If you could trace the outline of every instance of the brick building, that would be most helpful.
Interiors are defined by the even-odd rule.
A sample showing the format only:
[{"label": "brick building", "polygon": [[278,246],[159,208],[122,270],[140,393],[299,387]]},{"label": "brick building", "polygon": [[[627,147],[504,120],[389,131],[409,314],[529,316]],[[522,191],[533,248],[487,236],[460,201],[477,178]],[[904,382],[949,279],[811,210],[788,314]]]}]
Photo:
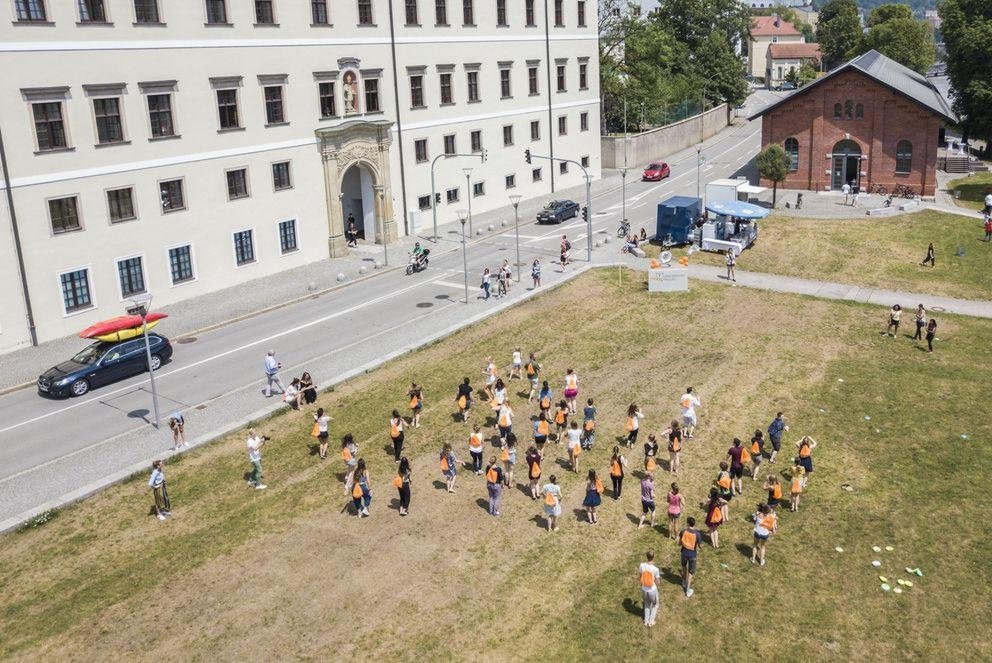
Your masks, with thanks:
[{"label": "brick building", "polygon": [[858,184],[863,189],[878,183],[891,191],[900,183],[925,196],[935,195],[938,134],[943,122],[957,122],[949,103],[925,77],[872,50],[836,68],[827,74],[752,116],[762,118],[762,149],[773,142],[782,145],[793,160],[783,187],[792,189],[839,190],[845,182]]}]

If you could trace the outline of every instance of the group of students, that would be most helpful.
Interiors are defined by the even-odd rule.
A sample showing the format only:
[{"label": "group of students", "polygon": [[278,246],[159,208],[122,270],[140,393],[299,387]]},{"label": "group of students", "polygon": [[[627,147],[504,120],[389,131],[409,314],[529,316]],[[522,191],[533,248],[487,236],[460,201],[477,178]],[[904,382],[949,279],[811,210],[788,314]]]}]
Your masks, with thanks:
[{"label": "group of students", "polygon": [[[925,337],[928,347],[928,352],[933,352],[933,341],[935,340],[937,325],[937,320],[933,317],[927,318],[927,311],[922,303],[918,305],[915,314],[915,333],[912,340],[923,340],[925,331]],[[889,312],[888,323],[884,334],[892,338],[897,336],[901,321],[902,311],[901,305],[894,303]]]}]

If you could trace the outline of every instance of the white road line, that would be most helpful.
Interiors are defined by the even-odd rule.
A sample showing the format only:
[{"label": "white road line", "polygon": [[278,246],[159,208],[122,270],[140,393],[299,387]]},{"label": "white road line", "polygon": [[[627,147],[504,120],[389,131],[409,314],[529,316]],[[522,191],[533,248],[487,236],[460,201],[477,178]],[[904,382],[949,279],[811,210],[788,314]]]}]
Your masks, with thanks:
[{"label": "white road line", "polygon": [[464,290],[464,283],[456,283],[447,281],[439,280],[435,280],[430,282],[432,284],[444,286],[454,288],[460,290]]}]

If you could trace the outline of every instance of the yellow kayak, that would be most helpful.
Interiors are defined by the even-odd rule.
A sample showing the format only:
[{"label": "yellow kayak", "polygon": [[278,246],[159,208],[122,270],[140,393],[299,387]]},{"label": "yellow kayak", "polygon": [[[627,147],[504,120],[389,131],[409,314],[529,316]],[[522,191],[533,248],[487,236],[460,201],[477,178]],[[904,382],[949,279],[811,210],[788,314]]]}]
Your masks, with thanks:
[{"label": "yellow kayak", "polygon": [[[143,326],[139,326],[119,330],[109,333],[93,337],[98,340],[108,342],[118,342],[128,340],[142,335],[143,331]],[[158,320],[147,322],[147,329],[150,330],[158,324]]]}]

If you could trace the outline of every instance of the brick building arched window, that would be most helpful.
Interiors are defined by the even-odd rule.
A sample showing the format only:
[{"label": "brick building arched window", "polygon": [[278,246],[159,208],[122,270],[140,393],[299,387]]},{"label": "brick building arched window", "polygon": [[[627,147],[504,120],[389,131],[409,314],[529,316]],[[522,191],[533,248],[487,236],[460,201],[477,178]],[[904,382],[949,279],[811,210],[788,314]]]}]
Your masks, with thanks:
[{"label": "brick building arched window", "polygon": [[834,108],[833,115],[834,119],[842,119],[842,103],[835,103]]},{"label": "brick building arched window", "polygon": [[852,100],[846,100],[844,106],[844,112],[846,119],[853,119],[853,112],[854,108]]},{"label": "brick building arched window", "polygon": [[855,108],[855,115],[856,119],[863,119],[864,115],[864,104],[858,103]]},{"label": "brick building arched window", "polygon": [[896,161],[895,172],[901,174],[907,174],[911,172],[912,164],[912,143],[906,140],[902,140],[897,143],[896,150]]},{"label": "brick building arched window", "polygon": [[791,137],[784,141],[784,149],[790,159],[789,171],[794,172],[798,171],[799,163],[799,144],[797,138]]}]

